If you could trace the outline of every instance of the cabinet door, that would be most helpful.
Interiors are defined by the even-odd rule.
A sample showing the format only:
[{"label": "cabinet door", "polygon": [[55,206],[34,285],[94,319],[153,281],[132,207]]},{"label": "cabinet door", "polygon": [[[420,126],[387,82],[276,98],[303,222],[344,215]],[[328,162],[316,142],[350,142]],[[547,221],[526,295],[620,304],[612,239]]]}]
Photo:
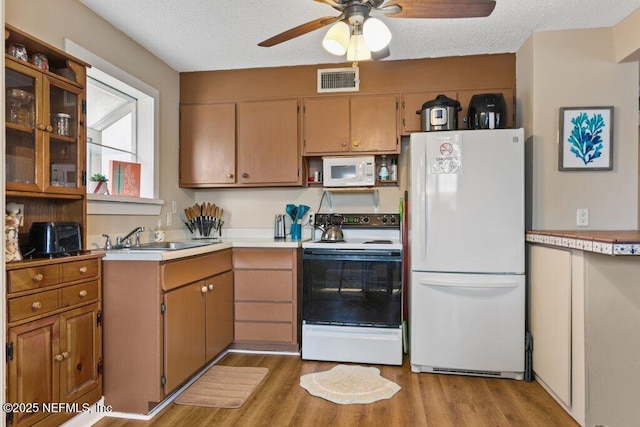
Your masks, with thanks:
[{"label": "cabinet door", "polygon": [[166,309],[164,315],[165,341],[164,345],[165,353],[165,392],[170,393],[190,376],[205,364],[205,321],[204,302],[207,291],[204,280],[195,283],[167,292],[164,297]]},{"label": "cabinet door", "polygon": [[[8,402],[14,403],[55,402],[60,402],[59,387],[59,370],[58,366],[62,358],[59,352],[59,316],[52,316],[9,329],[8,336],[9,342],[13,344],[13,358],[9,360],[7,365],[8,377]],[[13,425],[29,425],[49,414],[42,412],[33,413],[21,412],[15,412]]]},{"label": "cabinet door", "polygon": [[233,341],[234,333],[233,326],[234,328],[233,272],[227,272],[205,280],[208,292],[206,299],[206,362],[210,361],[229,345]]},{"label": "cabinet door", "polygon": [[304,100],[304,155],[312,155],[348,152],[350,148],[350,106],[349,97],[326,97],[324,98],[308,98]]},{"label": "cabinet door", "polygon": [[379,96],[364,96],[351,98],[351,151],[356,152],[399,152],[400,148],[397,122],[397,97],[393,95],[383,95]]},{"label": "cabinet door", "polygon": [[98,304],[92,304],[87,306],[72,310],[61,314],[60,335],[60,353],[64,359],[60,362],[60,394],[62,401],[71,401],[101,386],[101,378],[98,365],[101,361],[102,344],[101,329],[97,323],[98,311]]},{"label": "cabinet door", "polygon": [[[456,99],[458,93],[454,92],[439,91],[441,92],[427,92],[407,93],[402,95],[402,134],[406,135],[415,132],[419,132],[422,130],[421,123],[421,116],[419,113],[424,103],[436,99],[437,96],[442,94],[452,99]],[[463,116],[459,114],[458,119],[458,129],[466,129],[466,126],[463,126],[462,119]]]},{"label": "cabinet door", "polygon": [[43,115],[45,119],[44,145],[45,153],[44,157],[45,191],[52,193],[65,193],[80,194],[84,192],[82,177],[85,166],[85,120],[82,106],[84,102],[84,90],[72,85],[47,76],[43,82],[43,97],[45,101],[43,105]]},{"label": "cabinet door", "polygon": [[541,379],[566,405],[571,406],[571,315],[572,311],[571,302],[571,254],[569,250],[550,248],[531,244],[529,248],[530,314],[530,327],[534,342],[533,351],[534,370],[537,378]]},{"label": "cabinet door", "polygon": [[243,184],[261,184],[284,185],[301,184],[301,158],[299,154],[299,124],[298,101],[294,99],[286,100],[248,102],[238,104],[238,126],[237,153],[238,183]]},{"label": "cabinet door", "polygon": [[222,104],[180,105],[180,185],[185,187],[194,186],[202,186],[210,184],[235,184],[235,172],[236,124],[235,103]]},{"label": "cabinet door", "polygon": [[41,97],[43,82],[42,74],[23,65],[7,60],[5,74],[6,98],[6,118],[5,127],[6,131],[5,172],[7,190],[38,191],[44,191],[44,175],[42,158],[43,150],[43,136],[44,122]]}]

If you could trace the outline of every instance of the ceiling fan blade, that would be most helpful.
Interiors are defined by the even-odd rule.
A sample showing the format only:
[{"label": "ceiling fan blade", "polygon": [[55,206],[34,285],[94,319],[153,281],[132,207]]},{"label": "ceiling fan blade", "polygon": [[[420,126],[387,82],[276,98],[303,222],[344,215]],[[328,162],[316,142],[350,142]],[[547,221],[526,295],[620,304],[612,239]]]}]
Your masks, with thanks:
[{"label": "ceiling fan blade", "polygon": [[381,9],[384,12],[387,8],[400,6],[401,10],[397,13],[395,11],[385,12],[386,16],[394,18],[461,18],[484,17],[489,16],[495,8],[496,2],[492,0],[399,0],[386,3]]},{"label": "ceiling fan blade", "polygon": [[333,23],[342,18],[342,15],[335,17],[327,17],[319,18],[283,32],[259,43],[258,46],[266,47],[270,47],[275,45],[305,34]]},{"label": "ceiling fan blade", "polygon": [[376,52],[371,52],[372,58],[375,61],[380,60],[389,56],[390,56],[390,51],[389,46],[388,46]]}]

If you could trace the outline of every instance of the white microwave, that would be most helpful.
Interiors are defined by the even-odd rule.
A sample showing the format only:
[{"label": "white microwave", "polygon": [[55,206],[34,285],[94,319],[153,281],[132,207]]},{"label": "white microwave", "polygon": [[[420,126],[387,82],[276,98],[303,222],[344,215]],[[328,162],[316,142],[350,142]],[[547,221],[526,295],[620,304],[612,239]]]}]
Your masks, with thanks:
[{"label": "white microwave", "polygon": [[348,157],[323,157],[323,185],[326,187],[348,187],[371,186],[375,186],[375,160],[374,156],[368,156]]}]

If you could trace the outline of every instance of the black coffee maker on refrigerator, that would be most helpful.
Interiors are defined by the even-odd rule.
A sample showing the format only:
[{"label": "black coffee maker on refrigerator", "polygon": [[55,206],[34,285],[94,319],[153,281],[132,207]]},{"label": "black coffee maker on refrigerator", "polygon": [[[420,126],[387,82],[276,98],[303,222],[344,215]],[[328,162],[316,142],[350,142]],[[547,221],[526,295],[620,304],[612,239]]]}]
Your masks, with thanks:
[{"label": "black coffee maker on refrigerator", "polygon": [[507,120],[507,107],[505,99],[502,93],[489,93],[485,94],[477,94],[472,96],[468,109],[467,122],[469,129],[502,129],[506,128]]}]

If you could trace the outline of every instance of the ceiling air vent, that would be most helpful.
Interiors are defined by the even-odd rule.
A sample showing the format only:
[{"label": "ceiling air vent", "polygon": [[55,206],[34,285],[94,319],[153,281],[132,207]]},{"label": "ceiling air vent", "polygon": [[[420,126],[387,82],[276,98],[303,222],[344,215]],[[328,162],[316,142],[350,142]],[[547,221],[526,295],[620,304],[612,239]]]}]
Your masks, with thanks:
[{"label": "ceiling air vent", "polygon": [[359,91],[359,67],[352,67],[349,68],[318,69],[317,89],[318,93],[335,92],[355,92]]}]

